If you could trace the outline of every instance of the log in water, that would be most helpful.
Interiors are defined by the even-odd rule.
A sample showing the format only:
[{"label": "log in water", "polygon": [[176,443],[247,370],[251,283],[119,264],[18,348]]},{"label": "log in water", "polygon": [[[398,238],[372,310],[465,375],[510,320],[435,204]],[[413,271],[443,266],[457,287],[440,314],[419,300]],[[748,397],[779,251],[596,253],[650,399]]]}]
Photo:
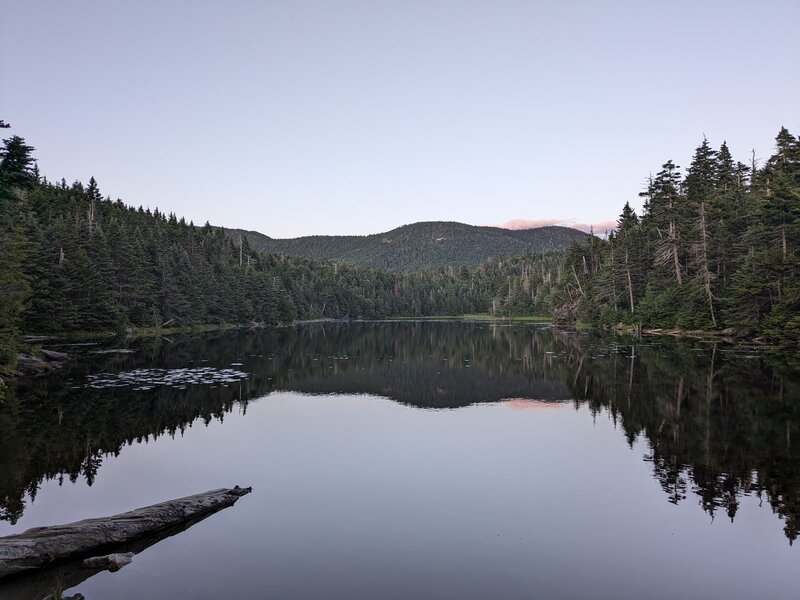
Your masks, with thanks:
[{"label": "log in water", "polygon": [[250,492],[253,488],[241,488],[237,486],[231,489],[218,489],[141,508],[114,516],[84,520],[70,524],[33,528],[22,533],[0,538],[0,579],[77,558],[104,554],[123,544],[210,514],[232,505],[242,496]]}]

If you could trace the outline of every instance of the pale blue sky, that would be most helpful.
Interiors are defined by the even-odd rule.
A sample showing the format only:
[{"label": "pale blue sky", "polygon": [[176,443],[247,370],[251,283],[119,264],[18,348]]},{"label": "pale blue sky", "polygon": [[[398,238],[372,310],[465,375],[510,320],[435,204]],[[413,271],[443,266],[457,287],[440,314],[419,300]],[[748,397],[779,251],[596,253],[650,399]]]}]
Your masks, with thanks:
[{"label": "pale blue sky", "polygon": [[421,220],[452,220],[481,225],[521,219],[593,223],[616,218],[626,200],[637,206],[644,179],[670,157],[683,166],[705,133],[716,147],[726,138],[736,158],[768,157],[780,125],[800,133],[799,0],[657,2],[635,1],[296,1],[0,1],[0,116],[36,147],[42,173],[52,179],[85,180],[94,174],[104,194],[202,222],[255,229],[279,238],[310,234],[373,233]]}]

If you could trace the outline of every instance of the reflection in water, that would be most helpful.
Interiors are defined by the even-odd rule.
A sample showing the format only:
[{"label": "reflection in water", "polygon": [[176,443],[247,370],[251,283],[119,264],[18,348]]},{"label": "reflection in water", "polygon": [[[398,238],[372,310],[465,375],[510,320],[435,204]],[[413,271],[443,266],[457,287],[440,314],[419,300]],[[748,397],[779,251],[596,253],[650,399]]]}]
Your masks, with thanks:
[{"label": "reflection in water", "polygon": [[537,409],[544,408],[548,409],[561,408],[565,407],[564,403],[545,401],[527,398],[514,398],[510,399],[506,399],[502,401],[507,407],[518,410],[521,409]]},{"label": "reflection in water", "polygon": [[[281,389],[313,394],[362,393],[384,396],[405,404],[428,409],[454,408],[482,402],[505,402],[510,408],[524,409],[587,404],[596,415],[605,411],[632,444],[641,435],[648,441],[653,472],[671,503],[694,497],[711,516],[722,512],[734,519],[742,495],[758,495],[783,519],[788,540],[797,538],[800,513],[800,452],[794,443],[800,432],[800,365],[784,356],[686,340],[645,339],[623,345],[618,338],[603,338],[548,328],[443,322],[337,324],[183,337],[174,341],[142,340],[133,345],[134,353],[86,354],[57,376],[12,382],[0,407],[0,519],[15,522],[24,513],[26,493],[32,502],[43,479],[85,478],[91,485],[106,454],[118,454],[125,445],[182,432],[196,421],[222,420],[236,406],[246,409],[249,400]],[[108,388],[91,383],[103,380],[119,383],[133,372],[148,375]]]}]

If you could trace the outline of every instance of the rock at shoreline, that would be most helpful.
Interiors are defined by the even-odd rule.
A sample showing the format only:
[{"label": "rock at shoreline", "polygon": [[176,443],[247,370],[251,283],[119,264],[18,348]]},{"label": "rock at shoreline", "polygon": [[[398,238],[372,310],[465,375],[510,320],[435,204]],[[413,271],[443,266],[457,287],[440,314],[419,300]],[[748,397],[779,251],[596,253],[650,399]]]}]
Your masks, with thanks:
[{"label": "rock at shoreline", "polygon": [[22,353],[19,353],[16,358],[16,363],[17,371],[9,373],[15,375],[34,374],[41,374],[50,372],[60,368],[70,359],[69,355],[65,353],[52,350],[42,349],[39,355]]},{"label": "rock at shoreline", "polygon": [[53,362],[64,362],[70,359],[69,355],[65,353],[46,349],[42,349],[41,352],[44,357]]}]

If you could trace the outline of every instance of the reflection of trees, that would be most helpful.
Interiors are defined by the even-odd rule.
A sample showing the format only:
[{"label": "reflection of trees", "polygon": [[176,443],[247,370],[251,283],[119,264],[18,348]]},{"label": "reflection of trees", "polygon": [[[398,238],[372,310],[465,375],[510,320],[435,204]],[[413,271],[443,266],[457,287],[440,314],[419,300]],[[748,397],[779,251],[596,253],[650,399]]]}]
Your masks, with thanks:
[{"label": "reflection of trees", "polygon": [[[84,477],[91,484],[105,454],[118,454],[124,445],[182,432],[197,420],[220,419],[237,405],[277,389],[314,393],[370,393],[422,408],[445,408],[517,397],[584,402],[596,413],[604,410],[620,425],[630,444],[641,434],[648,440],[654,473],[672,502],[679,502],[692,493],[712,516],[723,510],[733,519],[743,494],[758,494],[784,519],[787,538],[795,540],[800,519],[800,461],[791,441],[799,436],[800,408],[796,373],[800,368],[779,357],[752,358],[726,348],[685,341],[659,340],[659,345],[618,345],[619,341],[543,328],[429,322],[335,324],[180,338],[173,342],[149,340],[138,343],[136,354],[77,360],[59,377],[18,381],[9,386],[5,404],[0,406],[0,519],[15,521],[23,513],[25,492],[34,497],[42,479]],[[186,390],[164,387],[145,392],[122,388],[100,390],[77,388],[88,372],[129,370],[144,367],[178,368],[203,365],[225,367],[240,361],[251,379],[228,387],[194,386]]]},{"label": "reflection of trees", "polygon": [[[513,396],[532,396],[553,399],[568,399],[569,391],[559,378],[548,379],[543,372],[546,361],[533,365],[534,356],[541,358],[542,337],[503,329],[433,323],[366,323],[263,330],[255,333],[236,332],[211,336],[185,336],[173,342],[145,340],[138,344],[134,355],[87,355],[54,377],[18,380],[9,386],[7,398],[0,408],[0,519],[14,522],[23,514],[25,493],[34,499],[43,479],[76,480],[81,476],[91,485],[106,454],[118,454],[124,445],[145,442],[163,435],[181,434],[196,420],[222,419],[235,405],[278,389],[317,393],[348,392],[382,395],[421,407],[455,407]],[[126,371],[144,367],[179,368],[190,366],[227,367],[233,362],[242,362],[251,379],[226,387],[194,386],[184,390],[162,386],[146,393],[124,387],[96,390],[83,387],[87,373]]]},{"label": "reflection of trees", "polygon": [[730,347],[704,346],[685,341],[671,343],[666,347],[631,346],[619,349],[618,354],[586,362],[579,382],[572,387],[577,399],[588,402],[593,410],[607,409],[612,418],[619,421],[630,443],[640,434],[646,436],[651,449],[648,459],[653,465],[654,473],[671,501],[676,503],[694,493],[705,511],[714,516],[722,509],[733,520],[742,496],[753,494],[766,499],[785,522],[785,532],[790,541],[796,539],[800,522],[800,452],[791,444],[800,427],[800,390],[790,377],[788,367],[771,357],[746,357],[743,352],[734,353]]},{"label": "reflection of trees", "polygon": [[147,394],[129,392],[118,389],[98,391],[78,390],[68,391],[49,382],[36,381],[17,390],[0,410],[0,519],[15,522],[24,512],[23,496],[26,492],[34,499],[42,479],[52,479],[76,481],[82,475],[91,486],[105,454],[118,454],[124,445],[155,440],[161,435],[181,433],[198,418],[207,423],[216,418],[220,419],[232,408],[235,397],[231,390],[164,390]]}]

